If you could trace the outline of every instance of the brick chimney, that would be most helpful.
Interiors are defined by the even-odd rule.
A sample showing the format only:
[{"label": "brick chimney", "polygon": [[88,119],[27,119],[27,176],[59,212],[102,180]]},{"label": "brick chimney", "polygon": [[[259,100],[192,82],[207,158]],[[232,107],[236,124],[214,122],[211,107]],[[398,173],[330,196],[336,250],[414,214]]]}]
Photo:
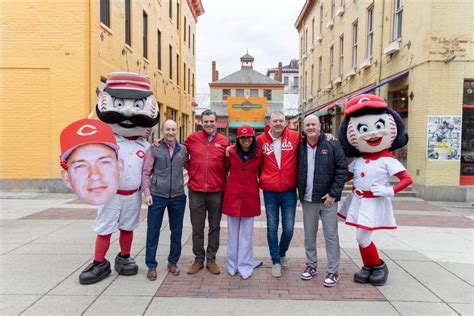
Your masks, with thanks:
[{"label": "brick chimney", "polygon": [[278,69],[277,73],[276,78],[277,81],[282,82],[282,70],[283,72],[282,67],[282,62],[279,62],[278,65]]},{"label": "brick chimney", "polygon": [[217,81],[218,79],[218,71],[216,69],[216,61],[212,61],[212,75],[211,73],[212,78],[212,82]]}]

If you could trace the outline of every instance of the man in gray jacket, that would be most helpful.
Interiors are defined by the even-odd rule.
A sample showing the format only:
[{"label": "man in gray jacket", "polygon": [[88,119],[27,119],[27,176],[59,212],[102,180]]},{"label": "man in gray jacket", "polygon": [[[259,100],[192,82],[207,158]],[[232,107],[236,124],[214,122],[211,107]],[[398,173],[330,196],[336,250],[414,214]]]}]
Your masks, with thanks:
[{"label": "man in gray jacket", "polygon": [[180,257],[182,248],[181,241],[186,200],[184,189],[183,169],[187,160],[188,153],[185,146],[176,141],[177,125],[173,120],[166,120],[163,124],[161,129],[163,137],[159,142],[149,148],[145,155],[142,176],[142,186],[145,197],[145,203],[149,206],[147,218],[146,264],[149,269],[146,277],[153,282],[157,277],[156,269],[157,265],[156,256],[160,232],[165,208],[168,209],[169,224],[171,232],[170,250],[168,258],[168,270],[171,274],[178,275],[180,271],[177,264]]}]

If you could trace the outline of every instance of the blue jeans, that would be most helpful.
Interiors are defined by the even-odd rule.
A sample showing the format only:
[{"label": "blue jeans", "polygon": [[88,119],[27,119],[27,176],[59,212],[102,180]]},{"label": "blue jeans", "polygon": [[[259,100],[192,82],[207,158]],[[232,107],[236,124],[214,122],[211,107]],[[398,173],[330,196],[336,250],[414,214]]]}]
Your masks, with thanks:
[{"label": "blue jeans", "polygon": [[[267,222],[267,239],[271,257],[273,264],[280,263],[280,258],[285,256],[290,244],[293,235],[295,219],[296,205],[297,200],[296,195],[296,189],[284,191],[283,192],[263,191]],[[278,232],[280,208],[281,208],[282,228],[282,233],[280,241],[278,243]]]},{"label": "blue jeans", "polygon": [[153,205],[149,206],[148,210],[147,221],[146,256],[146,264],[149,269],[155,269],[157,266],[156,256],[158,245],[161,227],[163,219],[165,208],[169,209],[168,210],[169,225],[171,233],[170,240],[170,250],[168,258],[169,263],[177,264],[181,254],[181,241],[186,200],[186,195],[183,195],[171,198],[165,198],[152,194],[153,201]]}]

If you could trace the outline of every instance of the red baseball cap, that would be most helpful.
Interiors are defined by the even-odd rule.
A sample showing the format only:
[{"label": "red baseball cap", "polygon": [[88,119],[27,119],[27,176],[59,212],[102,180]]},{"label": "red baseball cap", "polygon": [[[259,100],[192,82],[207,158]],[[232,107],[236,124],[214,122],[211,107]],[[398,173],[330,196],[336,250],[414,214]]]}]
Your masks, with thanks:
[{"label": "red baseball cap", "polygon": [[113,72],[108,75],[106,83],[104,90],[108,93],[113,97],[131,99],[129,98],[137,99],[146,98],[153,94],[152,88],[151,81],[149,76],[135,73],[123,72]]},{"label": "red baseball cap", "polygon": [[248,125],[242,125],[244,126],[240,126],[237,131],[237,138],[248,136],[254,136],[254,131],[252,127]]},{"label": "red baseball cap", "polygon": [[60,135],[60,143],[61,151],[60,160],[65,161],[72,152],[73,150],[82,145],[96,143],[105,144],[118,152],[119,148],[116,142],[115,136],[111,127],[107,124],[99,120],[91,119],[82,119],[71,124],[64,128]]},{"label": "red baseball cap", "polygon": [[345,107],[344,114],[346,116],[356,112],[365,108],[387,108],[387,104],[384,99],[375,95],[371,94],[362,94],[349,100]]}]

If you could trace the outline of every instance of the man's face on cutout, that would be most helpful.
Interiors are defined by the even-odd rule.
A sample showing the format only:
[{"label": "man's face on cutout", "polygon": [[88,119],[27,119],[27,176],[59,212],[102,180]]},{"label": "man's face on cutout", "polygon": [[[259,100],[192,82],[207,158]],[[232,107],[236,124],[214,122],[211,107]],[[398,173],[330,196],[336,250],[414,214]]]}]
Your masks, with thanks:
[{"label": "man's face on cutout", "polygon": [[83,202],[93,205],[101,205],[110,201],[117,192],[120,177],[123,171],[123,164],[122,160],[118,160],[116,152],[108,146],[103,144],[87,144],[79,147],[74,150],[67,159],[68,170],[62,170],[62,177],[66,186],[74,191]]}]

